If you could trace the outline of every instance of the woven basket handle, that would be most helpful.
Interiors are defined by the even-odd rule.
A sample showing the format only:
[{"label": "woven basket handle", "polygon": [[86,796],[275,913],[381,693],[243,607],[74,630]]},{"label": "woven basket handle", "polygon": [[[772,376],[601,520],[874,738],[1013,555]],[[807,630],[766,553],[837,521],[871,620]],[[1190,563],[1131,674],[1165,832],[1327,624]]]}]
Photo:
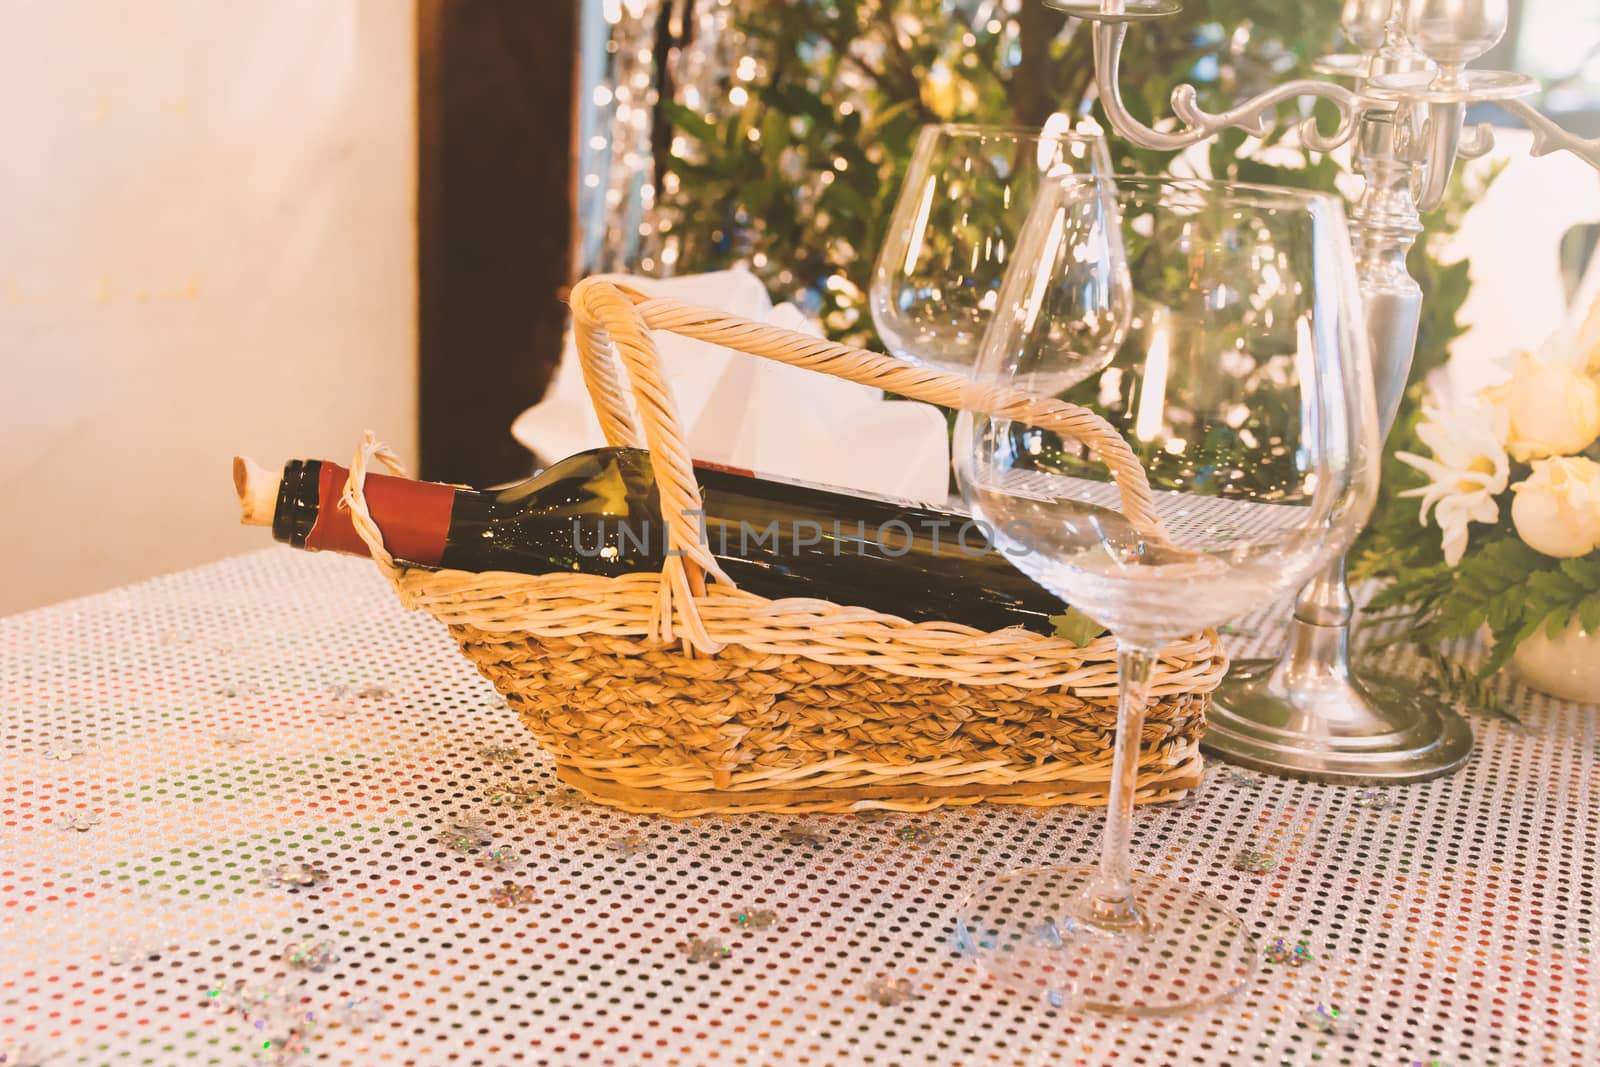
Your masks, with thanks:
[{"label": "woven basket handle", "polygon": [[[903,360],[710,310],[655,298],[601,278],[587,278],[574,286],[570,299],[585,381],[608,443],[616,447],[649,447],[671,541],[682,553],[668,558],[656,612],[657,635],[670,640],[674,600],[693,644],[708,651],[715,649],[700,621],[692,596],[703,592],[703,573],[727,581],[706,545],[701,544],[695,516],[703,506],[672,396],[661,376],[659,354],[648,330],[658,329],[846,379],[930,403],[987,412],[1058,432],[1082,443],[1112,470],[1120,493],[1124,517],[1148,540],[1165,542],[1145,471],[1124,438],[1103,418],[1079,406],[1003,387],[979,386],[966,377],[907,363]],[[631,404],[617,367],[620,358],[637,404]]]}]

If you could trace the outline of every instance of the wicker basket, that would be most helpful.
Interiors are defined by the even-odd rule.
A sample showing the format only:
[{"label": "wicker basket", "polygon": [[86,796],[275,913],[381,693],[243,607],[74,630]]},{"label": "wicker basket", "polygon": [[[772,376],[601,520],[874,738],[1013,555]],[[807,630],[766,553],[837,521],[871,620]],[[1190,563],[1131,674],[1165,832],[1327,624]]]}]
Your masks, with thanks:
[{"label": "wicker basket", "polygon": [[[570,302],[587,385],[610,444],[649,448],[673,543],[689,547],[659,572],[608,578],[568,572],[538,576],[400,567],[384,549],[361,492],[372,457],[403,471],[370,436],[355,458],[343,501],[403,602],[446,623],[462,648],[556,760],[559,778],[599,802],[635,811],[687,816],[714,812],[916,810],[987,800],[1017,804],[1105,803],[1115,721],[1116,653],[1109,637],[1081,647],[1018,629],[987,633],[953,623],[920,623],[816,600],[769,601],[732,587],[698,537],[687,512],[699,507],[699,491],[648,329],[664,329],[936,403],[1004,412],[1083,440],[1114,470],[1128,521],[1159,538],[1143,470],[1114,428],[1082,408],[1009,391],[975,393],[966,379],[819,339],[643,295],[597,278],[576,285]],[[1142,738],[1140,801],[1174,800],[1201,779],[1199,740],[1207,707],[1227,663],[1214,632],[1167,647],[1157,664]]]}]

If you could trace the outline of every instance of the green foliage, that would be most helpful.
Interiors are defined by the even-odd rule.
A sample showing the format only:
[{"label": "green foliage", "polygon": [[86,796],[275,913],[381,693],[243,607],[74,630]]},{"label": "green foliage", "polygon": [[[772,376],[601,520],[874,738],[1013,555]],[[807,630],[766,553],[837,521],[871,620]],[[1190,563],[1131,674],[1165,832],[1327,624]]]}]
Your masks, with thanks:
[{"label": "green foliage", "polygon": [[[877,347],[864,302],[875,252],[880,245],[919,129],[929,122],[958,121],[1038,127],[1051,112],[1084,113],[1093,78],[1089,32],[1035,0],[1026,0],[1015,16],[972,17],[978,4],[956,0],[751,0],[737,23],[758,63],[756,78],[742,83],[746,103],[716,122],[675,104],[663,108],[682,147],[663,161],[669,173],[657,200],[681,270],[708,270],[746,261],[778,298],[798,300],[835,339]],[[1171,88],[1184,80],[1197,84],[1202,106],[1217,110],[1282,78],[1306,73],[1310,59],[1333,48],[1337,5],[1284,5],[1278,0],[1199,0],[1172,19],[1134,33],[1123,59],[1123,82],[1130,110],[1145,120],[1168,113]],[[1216,176],[1331,189],[1337,166],[1327,159],[1286,169],[1234,158],[1243,134],[1229,134],[1213,153]],[[1138,149],[1113,139],[1113,158],[1120,172],[1160,173],[1172,155]],[[1250,27],[1242,48],[1223,27]],[[1289,129],[1286,122],[1267,139],[1273,144]]]},{"label": "green foliage", "polygon": [[1500,693],[1491,682],[1475,674],[1460,662],[1445,657],[1437,648],[1425,647],[1422,652],[1428,672],[1422,680],[1424,694],[1453,705],[1456,711],[1465,714],[1483,714],[1521,725],[1521,719],[1508,708]]}]

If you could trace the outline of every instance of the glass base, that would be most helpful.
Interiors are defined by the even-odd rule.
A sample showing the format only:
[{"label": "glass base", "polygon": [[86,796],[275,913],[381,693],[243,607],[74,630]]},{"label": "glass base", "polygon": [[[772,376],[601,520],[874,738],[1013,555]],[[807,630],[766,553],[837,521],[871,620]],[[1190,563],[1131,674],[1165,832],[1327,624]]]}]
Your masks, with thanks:
[{"label": "glass base", "polygon": [[1158,1016],[1182,1013],[1220,1003],[1240,991],[1252,978],[1260,955],[1255,938],[1235,914],[1179,883],[1158,877],[1134,876],[1134,895],[1141,922],[1115,928],[1085,920],[1084,893],[1098,875],[1097,867],[1064,866],[1020,869],[978,886],[958,906],[957,932],[962,946],[973,953],[990,976],[1011,990],[1040,997],[1055,1007],[1129,1016]]}]

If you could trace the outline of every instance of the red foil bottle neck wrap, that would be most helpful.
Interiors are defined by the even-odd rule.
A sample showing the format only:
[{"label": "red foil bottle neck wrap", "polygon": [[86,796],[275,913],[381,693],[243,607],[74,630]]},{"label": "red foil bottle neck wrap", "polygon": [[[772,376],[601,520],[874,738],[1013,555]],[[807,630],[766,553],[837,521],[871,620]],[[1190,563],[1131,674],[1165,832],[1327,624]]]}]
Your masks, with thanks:
[{"label": "red foil bottle neck wrap", "polygon": [[[386,548],[396,558],[428,566],[437,566],[444,555],[456,492],[449,486],[369,473],[364,481],[364,493],[369,510],[380,531]],[[306,538],[305,547],[371,557],[370,550],[354,528],[351,512],[340,503],[349,474],[348,468],[323,460],[320,475],[318,516]]]}]

